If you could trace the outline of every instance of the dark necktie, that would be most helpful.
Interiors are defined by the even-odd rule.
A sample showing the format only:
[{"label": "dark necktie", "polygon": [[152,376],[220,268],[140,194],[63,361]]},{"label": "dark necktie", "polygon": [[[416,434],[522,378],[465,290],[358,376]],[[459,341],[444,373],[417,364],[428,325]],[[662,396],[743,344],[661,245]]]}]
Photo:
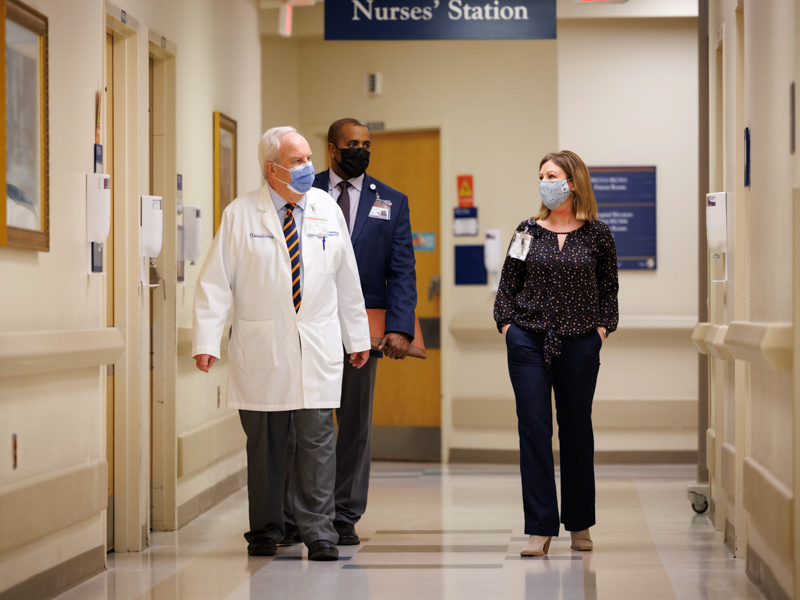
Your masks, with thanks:
[{"label": "dark necktie", "polygon": [[337,185],[341,190],[340,194],[337,200],[337,203],[340,207],[344,215],[345,220],[349,233],[350,229],[350,203],[349,188],[350,184],[346,181],[342,181]]},{"label": "dark necktie", "polygon": [[299,237],[295,221],[293,217],[293,211],[294,205],[286,203],[286,215],[283,228],[288,251],[290,256],[293,300],[295,310],[298,311],[301,303],[300,272],[300,254]]}]

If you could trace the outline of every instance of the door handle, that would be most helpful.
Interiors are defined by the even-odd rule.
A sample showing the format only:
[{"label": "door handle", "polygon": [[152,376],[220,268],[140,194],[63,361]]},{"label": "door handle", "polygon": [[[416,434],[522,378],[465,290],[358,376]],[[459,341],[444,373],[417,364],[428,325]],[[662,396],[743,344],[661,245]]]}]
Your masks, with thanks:
[{"label": "door handle", "polygon": [[440,274],[436,274],[432,275],[428,289],[428,300],[431,301],[433,300],[434,296],[438,296],[440,293]]}]

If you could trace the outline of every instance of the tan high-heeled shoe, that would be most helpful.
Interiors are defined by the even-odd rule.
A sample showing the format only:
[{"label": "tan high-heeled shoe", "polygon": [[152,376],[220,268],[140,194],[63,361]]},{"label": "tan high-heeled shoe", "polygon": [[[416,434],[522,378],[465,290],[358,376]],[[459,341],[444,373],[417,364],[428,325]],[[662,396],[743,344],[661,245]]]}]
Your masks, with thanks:
[{"label": "tan high-heeled shoe", "polygon": [[593,543],[588,529],[578,531],[574,531],[570,532],[572,541],[571,545],[571,549],[577,551],[589,551],[593,550]]},{"label": "tan high-heeled shoe", "polygon": [[527,543],[521,552],[521,556],[542,556],[547,554],[551,541],[551,536],[544,536],[530,535]]}]

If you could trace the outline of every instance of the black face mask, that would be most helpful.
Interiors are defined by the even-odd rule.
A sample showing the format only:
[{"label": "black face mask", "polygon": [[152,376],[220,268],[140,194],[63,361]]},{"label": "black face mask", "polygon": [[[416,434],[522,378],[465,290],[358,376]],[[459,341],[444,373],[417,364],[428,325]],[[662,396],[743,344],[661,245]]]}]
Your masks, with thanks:
[{"label": "black face mask", "polygon": [[365,148],[340,148],[341,159],[338,163],[343,172],[350,178],[355,178],[361,176],[366,170],[369,164],[370,156],[370,151]]}]

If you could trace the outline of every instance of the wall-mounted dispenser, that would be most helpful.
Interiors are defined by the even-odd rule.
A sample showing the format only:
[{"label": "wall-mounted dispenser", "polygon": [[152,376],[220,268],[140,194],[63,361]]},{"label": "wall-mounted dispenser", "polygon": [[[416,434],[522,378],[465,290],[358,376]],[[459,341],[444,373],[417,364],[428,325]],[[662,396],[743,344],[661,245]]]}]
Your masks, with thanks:
[{"label": "wall-mounted dispenser", "polygon": [[162,198],[158,196],[141,196],[140,229],[141,257],[141,271],[140,276],[143,285],[147,287],[157,287],[158,283],[148,283],[150,270],[148,266],[148,257],[151,266],[155,269],[155,258],[160,254],[163,235],[163,223]]},{"label": "wall-mounted dispenser", "polygon": [[110,176],[106,174],[87,174],[87,224],[88,242],[105,243],[110,231],[111,210],[110,203]]},{"label": "wall-mounted dispenser", "polygon": [[110,175],[98,173],[95,174],[87,174],[86,202],[87,210],[87,240],[89,244],[89,272],[94,273],[103,273],[103,246],[109,236],[111,217]]},{"label": "wall-mounted dispenser", "polygon": [[706,194],[706,226],[708,247],[711,254],[710,275],[710,281],[714,283],[723,283],[727,281],[727,194],[723,192]]},{"label": "wall-mounted dispenser", "polygon": [[502,249],[501,230],[497,229],[488,229],[485,234],[484,257],[484,262],[488,277],[488,282],[492,291],[498,291],[499,283],[504,257]]},{"label": "wall-mounted dispenser", "polygon": [[202,235],[201,208],[196,206],[184,205],[183,210],[184,242],[184,250],[183,259],[194,265],[196,260],[200,258]]}]

